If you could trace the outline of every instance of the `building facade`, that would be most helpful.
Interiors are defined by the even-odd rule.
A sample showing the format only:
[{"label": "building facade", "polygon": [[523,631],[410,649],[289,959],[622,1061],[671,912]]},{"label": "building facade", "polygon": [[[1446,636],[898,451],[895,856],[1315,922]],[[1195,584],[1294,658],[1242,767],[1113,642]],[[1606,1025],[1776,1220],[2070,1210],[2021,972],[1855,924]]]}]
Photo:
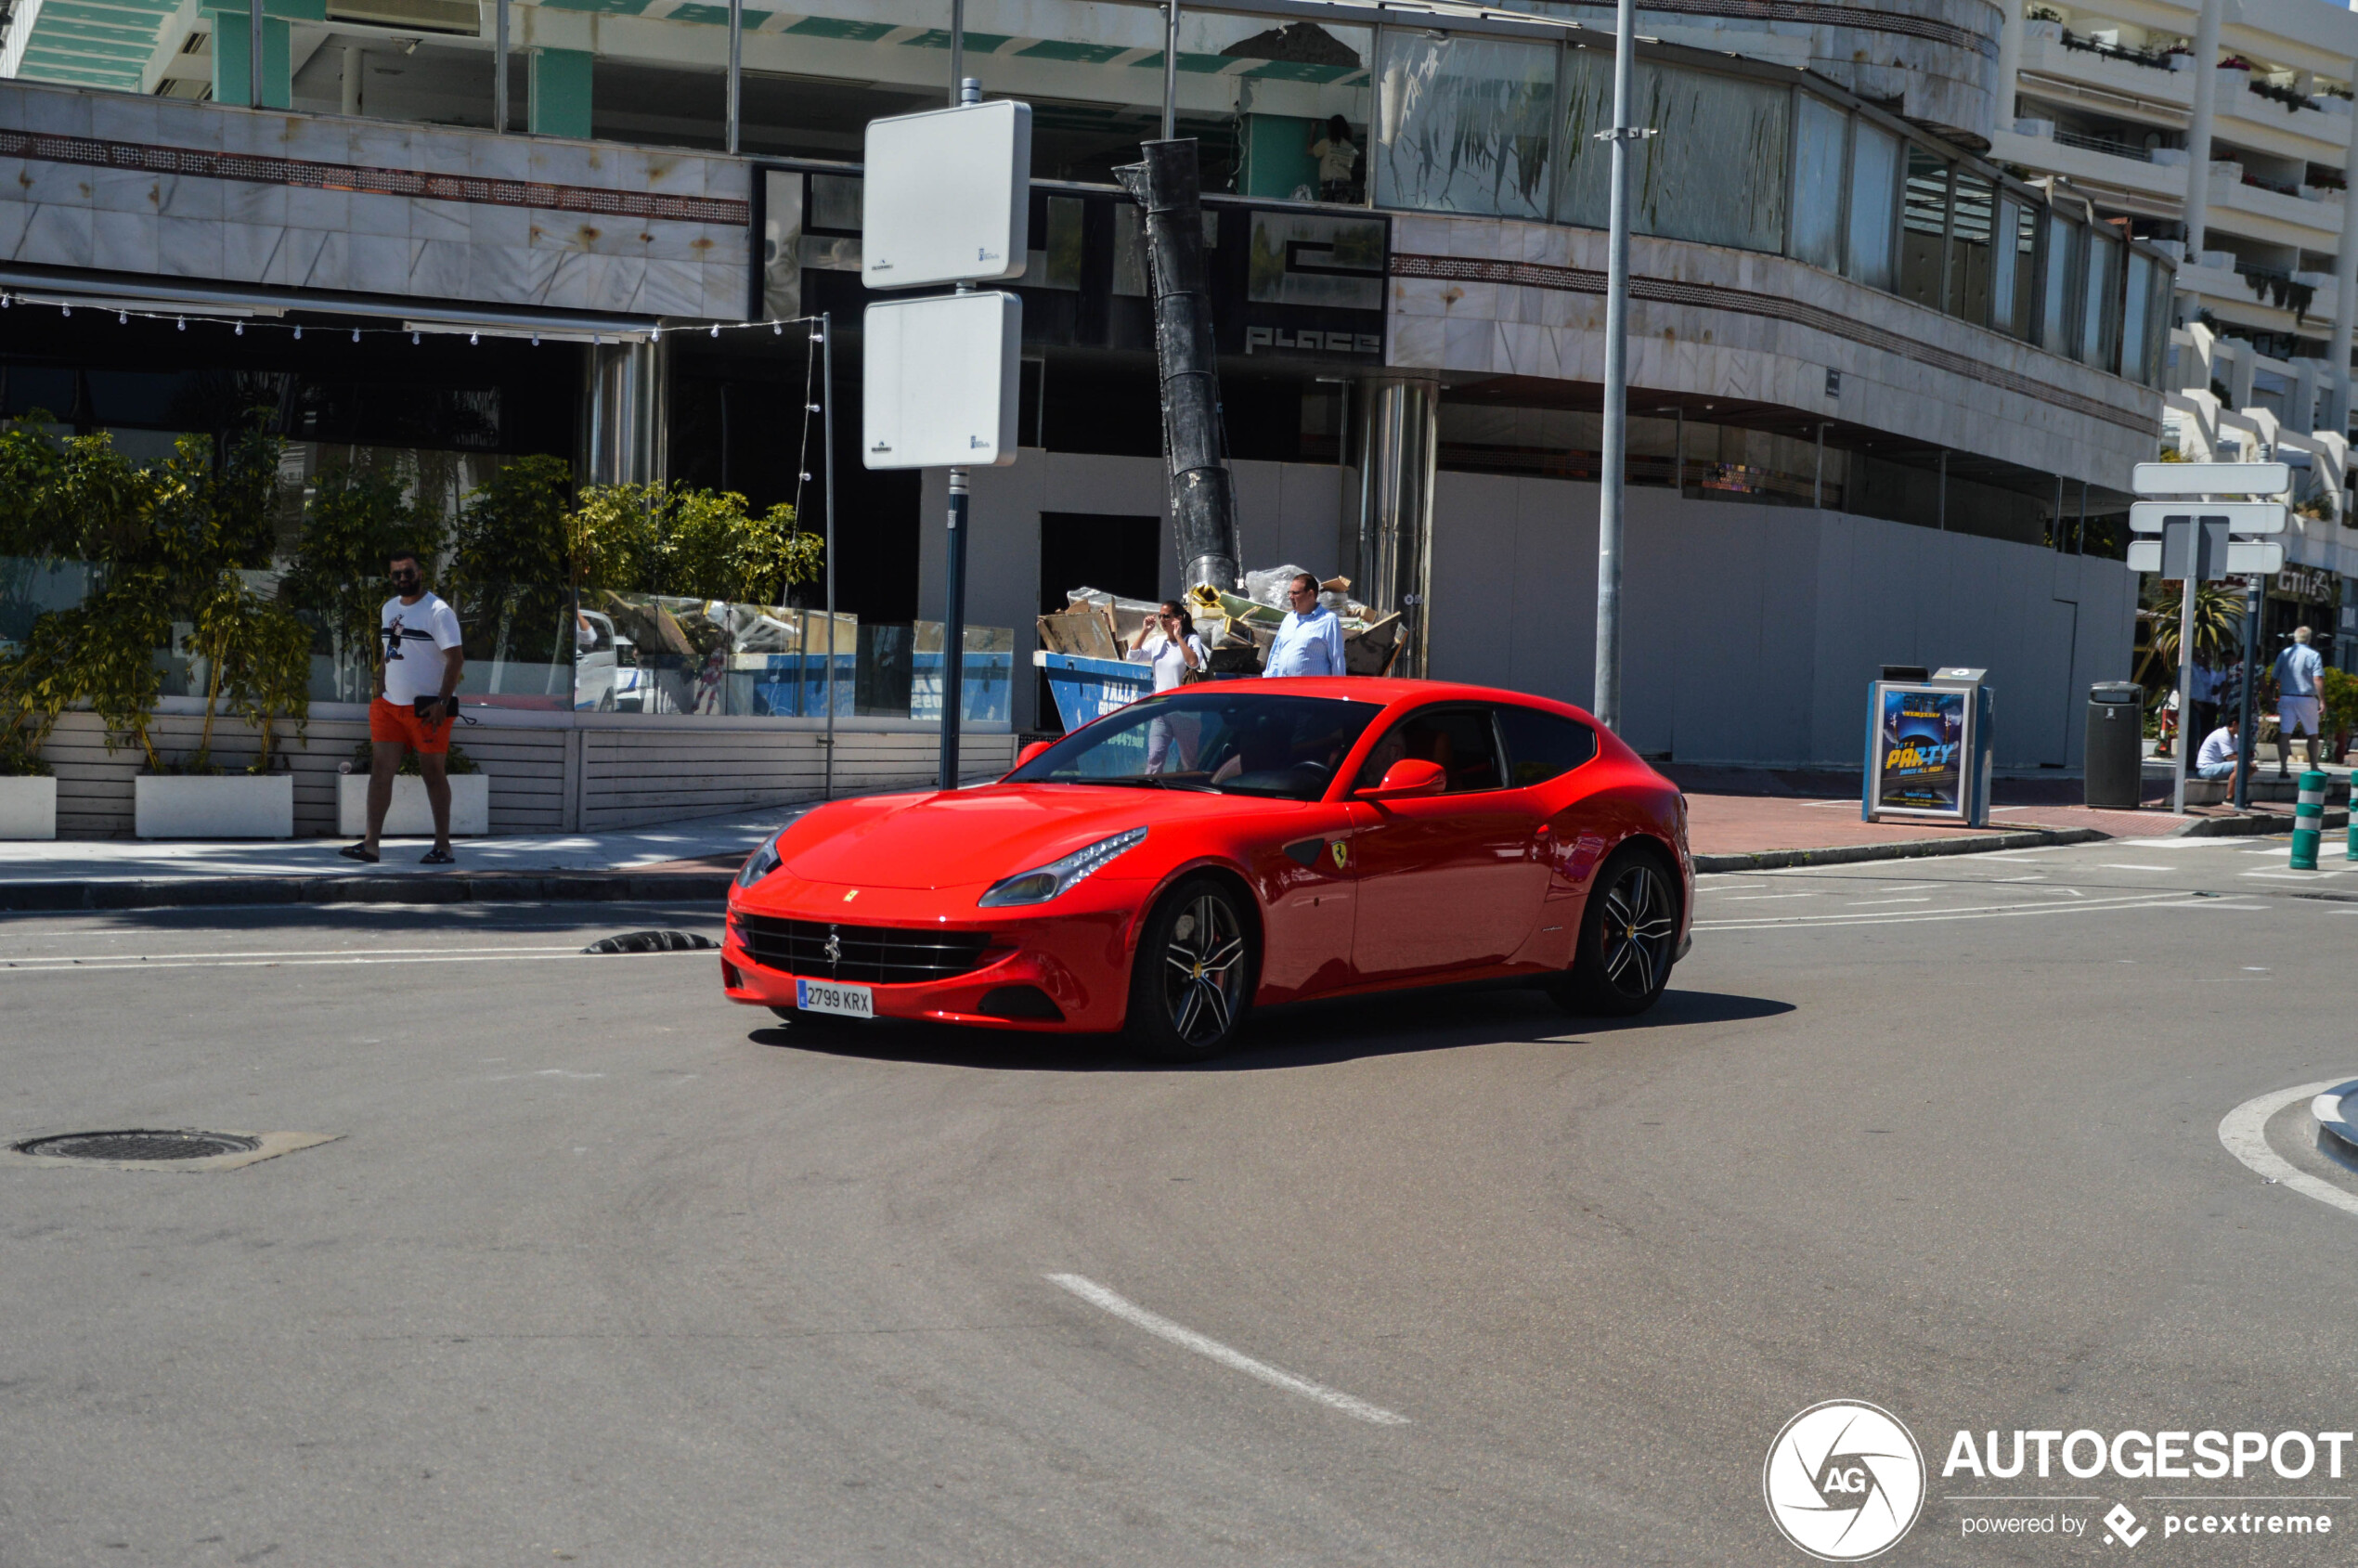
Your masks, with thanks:
[{"label": "building facade", "polygon": [[[1027,355],[1020,459],[976,477],[972,619],[1016,628],[1021,667],[1034,616],[1082,583],[1141,598],[1174,588],[1137,218],[1110,178],[1168,114],[1200,146],[1228,439],[1237,462],[1247,561],[1354,576],[1359,596],[1407,616],[1422,669],[1587,697],[1603,332],[1610,9],[1233,1],[1215,10],[1048,0],[969,0],[955,40],[943,6],[855,1],[789,12],[667,0],[265,0],[261,23],[199,0],[16,0],[0,71],[0,259],[7,412],[155,436],[203,425],[229,383],[304,440],[500,460],[554,451],[588,478],[667,476],[813,505],[835,485],[837,606],[882,621],[937,612],[943,476],[865,473],[848,412],[829,463],[810,451],[808,315],[836,321],[837,407],[857,410],[861,130],[869,118],[944,102],[955,71],[1034,105],[1033,255],[1021,279]],[[1854,762],[1862,685],[1884,662],[1985,665],[2001,692],[2002,765],[2072,767],[2086,683],[2128,673],[2137,585],[2118,561],[2131,465],[2156,455],[2195,356],[2235,356],[2179,300],[2186,279],[2164,236],[2009,158],[1999,138],[2015,25],[1988,0],[1685,5],[1644,10],[1633,267],[1627,732],[1642,749],[1695,762]],[[2314,438],[2318,464],[2339,505],[2341,444]],[[1038,690],[1017,680],[1016,726],[1047,719]]]}]

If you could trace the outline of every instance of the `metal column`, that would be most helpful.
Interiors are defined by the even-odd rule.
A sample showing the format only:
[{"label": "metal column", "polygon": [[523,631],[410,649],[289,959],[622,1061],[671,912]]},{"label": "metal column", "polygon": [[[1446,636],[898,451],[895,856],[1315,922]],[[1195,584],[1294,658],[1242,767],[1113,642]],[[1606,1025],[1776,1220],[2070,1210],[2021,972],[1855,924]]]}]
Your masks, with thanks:
[{"label": "metal column", "polygon": [[739,153],[742,113],[742,72],[743,0],[729,0],[726,98],[725,149],[732,156]]},{"label": "metal column", "polygon": [[588,484],[652,484],[667,477],[667,392],[668,347],[659,341],[593,343],[583,351],[587,356],[583,440]]},{"label": "metal column", "polygon": [[493,89],[494,135],[506,135],[510,128],[511,0],[497,0],[495,10],[495,67]]},{"label": "metal column", "polygon": [[1628,162],[1631,145],[1644,135],[1629,126],[1634,58],[1634,0],[1617,0],[1613,72],[1613,127],[1600,137],[1609,141],[1611,151],[1605,383],[1603,391],[1601,473],[1599,520],[1597,609],[1593,710],[1606,728],[1618,728],[1620,717],[1621,593],[1626,442],[1629,214]]},{"label": "metal column", "polygon": [[1165,0],[1164,81],[1160,138],[1168,142],[1175,138],[1175,123],[1179,22],[1179,0]]},{"label": "metal column", "polygon": [[1360,502],[1359,538],[1364,582],[1357,586],[1359,598],[1378,616],[1396,611],[1402,616],[1398,649],[1391,674],[1419,679],[1430,675],[1430,622],[1431,540],[1437,464],[1439,383],[1428,379],[1384,376],[1364,380],[1359,399]]}]

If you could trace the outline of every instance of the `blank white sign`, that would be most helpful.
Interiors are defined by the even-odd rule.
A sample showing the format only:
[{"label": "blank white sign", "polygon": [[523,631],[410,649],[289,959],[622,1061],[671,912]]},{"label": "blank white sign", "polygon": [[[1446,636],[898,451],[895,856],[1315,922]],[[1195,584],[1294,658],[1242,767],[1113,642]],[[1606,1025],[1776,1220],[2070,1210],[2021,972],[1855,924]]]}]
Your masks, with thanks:
[{"label": "blank white sign", "polygon": [[1010,464],[1016,460],[1021,332],[1021,301],[1012,293],[991,292],[888,301],[868,305],[864,313],[863,462],[871,470]]},{"label": "blank white sign", "polygon": [[873,291],[1014,278],[1024,271],[1028,261],[1030,106],[1007,99],[870,121],[865,131],[862,280]]},{"label": "blank white sign", "polygon": [[2287,532],[2288,509],[2281,502],[2171,500],[2133,502],[2130,512],[2131,530],[2140,534],[2161,534],[2167,518],[2178,516],[2226,517],[2232,534],[2240,536]]},{"label": "blank white sign", "polygon": [[[2284,568],[2285,546],[2281,541],[2230,541],[2222,571],[2229,576],[2271,576]],[[2149,538],[2133,540],[2127,547],[2127,564],[2132,572],[2157,573],[2161,568],[2162,540]]]},{"label": "blank white sign", "polygon": [[2273,495],[2286,492],[2291,485],[2289,466],[2282,461],[2239,463],[2200,462],[2180,463],[2146,462],[2133,465],[2132,488],[2141,496],[2247,495]]}]

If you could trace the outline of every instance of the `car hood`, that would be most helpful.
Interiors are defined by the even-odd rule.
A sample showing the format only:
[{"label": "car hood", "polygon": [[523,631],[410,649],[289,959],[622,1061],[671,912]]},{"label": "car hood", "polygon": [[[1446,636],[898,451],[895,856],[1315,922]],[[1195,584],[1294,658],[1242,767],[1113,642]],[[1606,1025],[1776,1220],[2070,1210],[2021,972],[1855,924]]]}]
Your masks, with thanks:
[{"label": "car hood", "polygon": [[[813,812],[791,829],[780,847],[784,863],[794,876],[814,882],[895,888],[939,888],[993,882],[1061,858],[1072,851],[1134,827],[1235,814],[1241,810],[1289,811],[1300,808],[1293,802],[1121,786],[1001,784],[953,792],[875,799]],[[1100,876],[1143,875],[1127,854],[1109,863]]]}]

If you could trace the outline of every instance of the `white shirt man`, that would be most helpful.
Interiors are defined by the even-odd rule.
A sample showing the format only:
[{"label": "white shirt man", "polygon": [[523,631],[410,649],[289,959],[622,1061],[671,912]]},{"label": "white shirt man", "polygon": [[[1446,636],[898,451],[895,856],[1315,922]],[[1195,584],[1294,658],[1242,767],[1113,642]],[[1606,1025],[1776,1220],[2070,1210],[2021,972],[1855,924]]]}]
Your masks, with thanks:
[{"label": "white shirt man", "polygon": [[2195,767],[2196,776],[2208,780],[2232,778],[2236,766],[2238,735],[2233,726],[2222,725],[2206,737],[2199,749]]},{"label": "white shirt man", "polygon": [[[450,732],[457,707],[454,696],[464,665],[460,625],[452,607],[423,588],[423,566],[414,553],[405,551],[392,554],[388,573],[396,593],[381,607],[379,678],[369,718],[372,754],[366,832],[361,841],[337,851],[344,858],[369,863],[378,862],[382,827],[405,751],[416,754],[434,823],[435,843],[420,863],[438,865],[453,863],[449,836],[450,792],[446,772]],[[440,700],[422,715],[417,706],[423,699]]]},{"label": "white shirt man", "polygon": [[1317,583],[1305,573],[1294,578],[1289,589],[1289,611],[1275,636],[1263,673],[1267,677],[1346,675],[1341,628],[1337,616],[1317,603]]}]

